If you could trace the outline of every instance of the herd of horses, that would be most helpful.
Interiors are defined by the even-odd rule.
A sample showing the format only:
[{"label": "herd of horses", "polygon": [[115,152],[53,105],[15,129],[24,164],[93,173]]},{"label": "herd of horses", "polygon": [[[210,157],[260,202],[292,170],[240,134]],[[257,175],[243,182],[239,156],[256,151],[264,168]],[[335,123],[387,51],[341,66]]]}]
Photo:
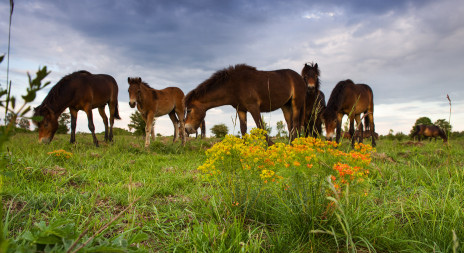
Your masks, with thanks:
[{"label": "herd of horses", "polygon": [[[335,86],[326,105],[324,93],[320,89],[320,71],[317,63],[306,63],[303,68],[301,74],[289,69],[262,71],[245,64],[240,64],[217,71],[185,96],[182,90],[176,87],[170,87],[159,90],[152,88],[139,77],[128,77],[130,106],[140,112],[146,124],[145,133],[146,133],[145,146],[149,147],[151,135],[154,140],[153,118],[168,114],[174,126],[174,142],[180,137],[184,145],[187,135],[197,133],[197,129],[201,128],[202,137],[205,133],[205,117],[208,109],[229,104],[237,110],[242,136],[247,132],[247,113],[250,113],[258,128],[264,128],[261,113],[281,109],[288,127],[290,141],[301,135],[317,137],[321,135],[323,122],[326,129],[326,139],[331,140],[335,137],[337,144],[341,136],[341,124],[343,116],[347,114],[350,123],[348,132],[353,147],[356,139],[361,143],[364,137],[375,136],[373,91],[367,84],[356,84],[349,79],[341,81]],[[112,141],[114,119],[120,119],[118,109],[118,87],[114,78],[104,74],[92,74],[87,71],[78,71],[64,77],[53,87],[40,105],[34,109],[34,122],[38,128],[40,143],[50,143],[58,127],[58,117],[68,107],[71,115],[71,143],[75,142],[77,112],[82,109],[87,114],[89,131],[92,133],[94,145],[98,146],[91,110],[97,107],[105,125],[105,141]],[[418,135],[427,135],[431,131],[419,129]],[[109,125],[105,110],[106,104],[109,108]],[[376,145],[375,138],[372,138],[372,146]],[[358,129],[355,134],[354,120]],[[365,131],[362,121],[364,117]],[[267,141],[272,144],[268,136]]]}]

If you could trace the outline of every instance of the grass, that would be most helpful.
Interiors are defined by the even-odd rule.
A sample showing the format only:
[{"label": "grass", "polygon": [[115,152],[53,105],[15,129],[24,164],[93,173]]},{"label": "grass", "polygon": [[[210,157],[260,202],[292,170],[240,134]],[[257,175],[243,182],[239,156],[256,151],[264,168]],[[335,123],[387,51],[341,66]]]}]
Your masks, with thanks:
[{"label": "grass", "polygon": [[[450,145],[443,145],[442,141],[417,143],[380,140],[369,167],[370,172],[366,197],[354,191],[341,196],[330,194],[331,185],[321,179],[316,186],[324,190],[317,203],[309,202],[314,208],[305,212],[296,211],[307,199],[301,198],[305,182],[299,192],[289,192],[285,198],[296,200],[284,209],[275,198],[260,202],[252,209],[244,210],[245,205],[233,206],[213,181],[204,179],[197,169],[206,159],[205,150],[211,147],[218,139],[189,140],[184,148],[178,143],[173,144],[168,137],[158,138],[148,150],[143,148],[144,138],[129,136],[116,136],[114,144],[102,144],[100,148],[94,147],[91,136],[82,133],[76,136],[77,144],[69,144],[69,135],[59,135],[48,145],[38,145],[36,133],[24,133],[13,136],[5,146],[7,150],[3,158],[7,160],[1,192],[4,212],[4,233],[10,243],[10,250],[61,252],[68,250],[79,235],[84,234],[77,246],[84,246],[83,251],[117,251],[134,252],[138,251],[265,252],[457,252],[463,249],[459,243],[464,237],[464,212],[464,140],[450,140]],[[47,153],[62,149],[73,154],[69,159]],[[350,150],[347,141],[339,149],[345,151]],[[333,212],[326,212],[328,204],[336,206]],[[312,195],[322,193],[306,188]],[[98,234],[97,231],[107,225],[107,229]],[[82,245],[89,238],[91,243]],[[116,221],[109,223],[116,216]]]}]

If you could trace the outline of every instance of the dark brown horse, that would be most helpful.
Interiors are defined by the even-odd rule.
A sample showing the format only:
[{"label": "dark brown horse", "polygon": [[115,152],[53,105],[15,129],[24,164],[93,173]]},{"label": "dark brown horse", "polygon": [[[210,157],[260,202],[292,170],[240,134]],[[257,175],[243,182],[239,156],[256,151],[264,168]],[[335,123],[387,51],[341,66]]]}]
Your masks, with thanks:
[{"label": "dark brown horse", "polygon": [[419,141],[421,141],[421,137],[435,137],[436,140],[437,136],[441,137],[445,143],[446,141],[447,143],[447,136],[445,132],[439,127],[434,125],[417,125],[411,137],[419,136],[418,137]]},{"label": "dark brown horse", "polygon": [[[118,111],[118,87],[114,78],[108,75],[102,74],[92,74],[86,71],[78,71],[64,77],[52,88],[40,106],[34,109],[34,117],[39,116],[43,117],[41,121],[32,121],[38,126],[39,136],[39,142],[43,143],[47,143],[51,142],[58,127],[58,118],[65,109],[69,108],[71,116],[71,143],[75,143],[75,135],[77,115],[79,110],[83,110],[87,114],[88,122],[88,127],[92,134],[94,144],[98,147],[98,141],[95,134],[95,130],[92,113],[92,109],[97,108],[103,120],[105,127],[105,141],[112,141],[113,135],[112,131],[115,118],[120,119]],[[110,125],[108,134],[108,120],[104,108],[108,104],[110,115]]]},{"label": "dark brown horse", "polygon": [[304,128],[305,136],[311,135],[312,137],[316,137],[322,134],[322,123],[321,112],[325,109],[326,105],[324,92],[320,91],[320,79],[319,81],[320,71],[317,64],[311,63],[309,64],[305,64],[301,74],[304,80],[308,87],[307,93],[306,94]]},{"label": "dark brown horse", "polygon": [[[323,111],[322,115],[326,128],[327,139],[332,140],[336,128],[336,142],[339,142],[341,131],[341,125],[342,119],[345,114],[348,115],[350,122],[349,132],[352,137],[354,133],[354,121],[355,119],[361,134],[358,142],[362,142],[363,136],[363,127],[360,116],[363,112],[365,118],[366,126],[371,132],[371,136],[375,132],[374,125],[373,110],[374,112],[373,93],[370,87],[365,84],[355,84],[350,80],[340,81],[334,88],[328,101],[326,109]],[[372,138],[372,146],[376,146],[375,138]],[[352,146],[354,146],[355,138],[352,138]]]},{"label": "dark brown horse", "polygon": [[185,104],[187,109],[186,126],[187,133],[194,133],[204,118],[208,109],[224,105],[231,105],[236,109],[240,122],[240,126],[242,137],[247,131],[247,112],[250,112],[258,128],[263,129],[263,124],[260,113],[273,111],[281,108],[288,126],[290,134],[292,139],[297,136],[297,130],[301,129],[306,90],[306,86],[300,75],[294,71],[289,69],[270,71],[259,71],[255,68],[244,64],[239,64],[216,72],[208,79],[189,92],[185,98]]},{"label": "dark brown horse", "polygon": [[[128,89],[130,100],[129,104],[133,109],[137,104],[137,109],[139,110],[146,124],[145,147],[148,147],[150,143],[150,134],[153,134],[153,122],[154,118],[168,114],[174,126],[174,135],[173,142],[175,142],[180,134],[183,146],[185,142],[184,112],[185,113],[183,102],[184,94],[181,89],[174,87],[170,87],[160,90],[153,89],[139,77],[133,78],[128,77],[129,89]],[[177,127],[180,123],[180,129]]]}]

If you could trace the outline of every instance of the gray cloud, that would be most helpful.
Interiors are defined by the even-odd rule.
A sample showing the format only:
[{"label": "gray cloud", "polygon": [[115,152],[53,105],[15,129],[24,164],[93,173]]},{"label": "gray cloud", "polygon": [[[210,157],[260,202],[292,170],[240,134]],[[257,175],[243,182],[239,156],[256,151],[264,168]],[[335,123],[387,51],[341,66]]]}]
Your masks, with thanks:
[{"label": "gray cloud", "polygon": [[[372,1],[366,0],[344,1],[340,0],[318,1],[293,0],[289,1],[212,1],[132,1],[128,0],[112,1],[63,1],[45,0],[40,1],[17,1],[13,21],[12,59],[13,81],[21,83],[26,71],[35,71],[39,65],[46,65],[52,70],[51,81],[55,82],[68,73],[81,69],[97,73],[107,73],[115,76],[120,86],[120,101],[127,102],[127,76],[140,76],[156,88],[175,85],[187,92],[218,70],[237,63],[246,63],[265,70],[289,68],[299,72],[306,61],[317,61],[322,71],[322,89],[327,96],[338,81],[350,78],[357,82],[372,85],[377,104],[405,103],[411,101],[442,101],[447,93],[458,101],[464,94],[462,86],[464,63],[464,51],[461,43],[464,38],[464,8],[459,0],[433,1]],[[8,19],[0,19],[0,37],[6,38]],[[1,2],[0,7],[0,16],[6,16],[9,10],[8,2]],[[6,40],[0,40],[0,50],[6,51]],[[6,64],[0,64],[2,73]],[[233,113],[228,109],[224,108],[225,113]],[[4,83],[3,78],[0,73],[0,83]]]}]

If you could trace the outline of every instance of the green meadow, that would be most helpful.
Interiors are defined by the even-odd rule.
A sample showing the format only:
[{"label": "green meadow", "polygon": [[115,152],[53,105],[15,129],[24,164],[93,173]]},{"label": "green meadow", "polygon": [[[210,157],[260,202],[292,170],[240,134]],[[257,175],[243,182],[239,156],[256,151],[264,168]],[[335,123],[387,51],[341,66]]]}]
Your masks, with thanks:
[{"label": "green meadow", "polygon": [[[313,157],[313,167],[302,169],[293,175],[293,189],[267,188],[257,193],[253,191],[263,186],[241,178],[237,179],[235,170],[229,170],[227,166],[236,166],[236,161],[223,162],[222,176],[229,173],[230,177],[218,179],[207,177],[198,169],[208,158],[205,152],[221,139],[189,139],[184,147],[167,137],[159,137],[145,150],[143,138],[127,135],[116,135],[112,144],[100,142],[100,147],[94,147],[90,134],[76,134],[76,144],[69,144],[69,135],[57,135],[49,145],[39,145],[37,133],[17,133],[4,144],[3,159],[7,162],[3,169],[1,189],[2,205],[2,234],[7,240],[1,247],[8,252],[422,252],[462,252],[464,233],[464,139],[450,140],[447,146],[441,141],[422,142],[387,140],[380,140],[367,167],[369,174],[358,188],[345,185],[338,194],[332,183],[322,175],[334,173],[326,164],[330,157],[321,158]],[[349,144],[346,140],[337,150],[350,152]],[[242,201],[235,201],[244,189],[248,189]],[[227,183],[225,178],[235,178]]]}]

